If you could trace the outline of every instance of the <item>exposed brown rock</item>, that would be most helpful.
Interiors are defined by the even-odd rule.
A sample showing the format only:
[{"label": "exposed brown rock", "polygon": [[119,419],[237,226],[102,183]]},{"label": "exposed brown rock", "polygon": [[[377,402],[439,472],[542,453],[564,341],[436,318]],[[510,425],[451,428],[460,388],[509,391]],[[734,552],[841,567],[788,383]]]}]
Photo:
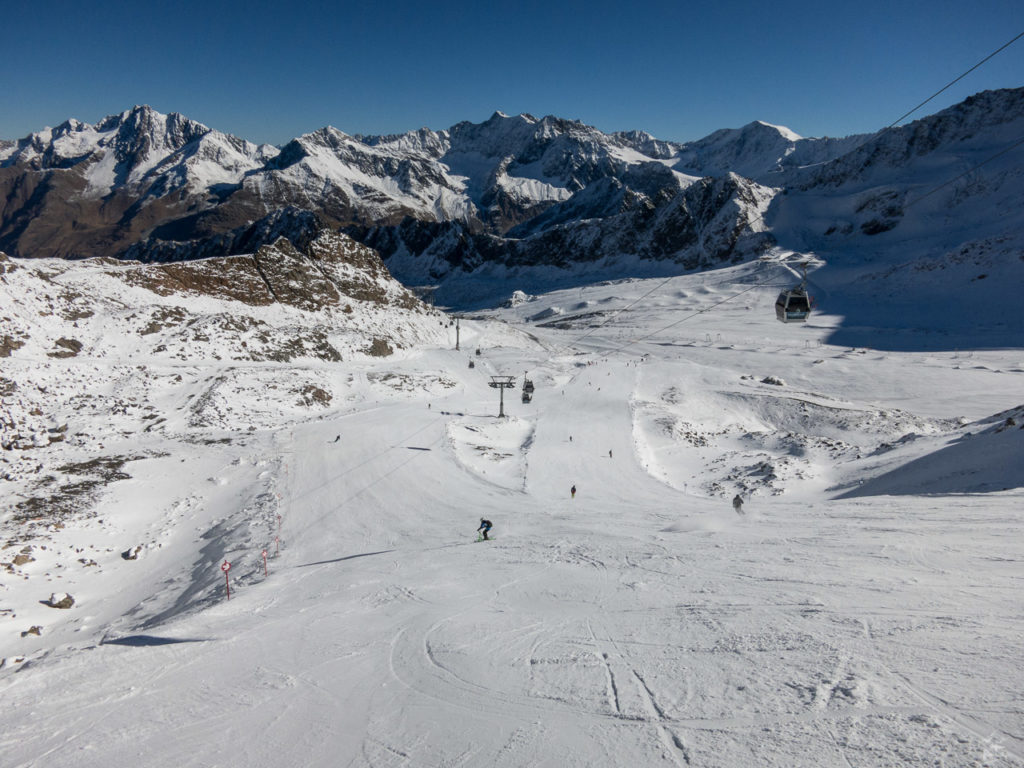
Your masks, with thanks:
[{"label": "exposed brown rock", "polygon": [[[308,311],[320,311],[328,307],[351,307],[343,298],[410,309],[422,307],[418,299],[394,280],[376,252],[339,233],[323,232],[310,245],[306,254],[285,238],[279,238],[271,245],[263,245],[252,255],[217,257],[200,260],[157,265],[135,264],[112,271],[111,275],[163,296],[178,294],[200,294],[240,302],[252,306],[265,306],[276,302]],[[157,316],[141,333],[155,333],[169,322],[181,319],[169,308],[165,317]]]},{"label": "exposed brown rock", "polygon": [[274,298],[256,269],[251,256],[233,256],[161,265],[135,266],[125,271],[118,270],[114,276],[123,278],[128,282],[163,296],[179,294],[200,294],[239,302],[252,306],[265,306],[274,302]]},{"label": "exposed brown rock", "polygon": [[379,338],[374,338],[370,346],[364,350],[369,355],[375,357],[383,357],[390,356],[394,351],[392,347],[388,344],[386,340]]},{"label": "exposed brown rock", "polygon": [[313,385],[307,385],[302,389],[300,399],[297,404],[308,407],[317,404],[323,406],[328,406],[332,399],[332,395],[320,387]]},{"label": "exposed brown rock", "polygon": [[24,342],[18,340],[8,334],[0,335],[0,358],[9,357],[12,352],[24,346]]},{"label": "exposed brown rock", "polygon": [[79,341],[74,339],[60,338],[55,342],[55,346],[61,348],[54,352],[48,353],[48,357],[61,358],[76,357],[83,347],[83,344]]},{"label": "exposed brown rock", "polygon": [[276,301],[305,310],[316,311],[339,303],[340,296],[333,284],[310,259],[299,251],[286,238],[279,238],[273,245],[261,247],[253,257],[257,271]]},{"label": "exposed brown rock", "polygon": [[69,609],[74,606],[75,602],[73,597],[69,594],[65,593],[53,593],[47,602],[45,603],[51,607],[61,609]]}]

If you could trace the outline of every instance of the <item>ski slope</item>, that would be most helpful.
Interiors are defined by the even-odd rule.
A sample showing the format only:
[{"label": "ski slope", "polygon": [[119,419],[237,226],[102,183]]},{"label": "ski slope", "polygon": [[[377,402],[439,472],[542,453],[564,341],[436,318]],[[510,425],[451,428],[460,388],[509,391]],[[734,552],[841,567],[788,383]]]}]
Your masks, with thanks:
[{"label": "ski slope", "polygon": [[[153,768],[195,766],[761,766],[1024,765],[1022,476],[1024,432],[992,417],[1022,405],[1024,351],[884,352],[828,345],[841,318],[818,313],[806,326],[777,324],[772,289],[753,291],[662,332],[658,330],[747,288],[740,266],[717,275],[674,278],[627,311],[616,314],[660,281],[629,281],[561,292],[461,321],[461,348],[422,348],[397,357],[319,367],[336,398],[317,418],[275,415],[261,378],[288,368],[254,367],[229,399],[247,418],[196,441],[108,435],[109,445],[153,440],[154,455],[132,464],[132,478],[112,485],[98,513],[106,527],[85,519],[57,532],[23,579],[4,575],[7,627],[46,623],[42,636],[0,635],[0,765],[11,766],[143,765]],[[503,421],[488,376],[526,373],[538,388],[531,404],[506,391]],[[182,391],[154,389],[150,403],[171,416],[182,408]],[[57,590],[75,594],[77,606],[62,613],[38,603]],[[195,366],[198,392],[225,372],[214,360]],[[474,530],[481,516],[494,521],[493,542],[476,542]],[[144,556],[133,562],[120,557],[124,542],[144,543]],[[221,561],[231,560],[232,599],[225,600]],[[75,548],[86,550],[96,567],[77,566]],[[737,491],[747,500],[741,516],[729,504]]]}]

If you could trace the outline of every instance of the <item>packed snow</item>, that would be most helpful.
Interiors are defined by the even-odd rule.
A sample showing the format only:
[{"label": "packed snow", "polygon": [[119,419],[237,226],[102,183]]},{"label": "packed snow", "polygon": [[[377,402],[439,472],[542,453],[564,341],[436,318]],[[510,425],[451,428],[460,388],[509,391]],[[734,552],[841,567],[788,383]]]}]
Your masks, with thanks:
[{"label": "packed snow", "polygon": [[[226,330],[209,329],[170,362],[121,341],[108,356],[56,357],[25,347],[0,360],[2,370],[32,371],[38,392],[0,393],[9,409],[26,397],[89,441],[57,440],[6,453],[0,560],[0,764],[7,766],[626,766],[1024,766],[1024,603],[1024,471],[1024,351],[1020,345],[888,350],[884,343],[841,347],[843,317],[823,309],[802,325],[775,322],[775,284],[762,284],[757,263],[668,279],[624,280],[516,298],[503,308],[480,312],[426,333],[392,356],[242,364],[216,356]],[[48,476],[52,504],[68,493],[73,501],[53,525],[32,528],[18,504]],[[515,376],[500,420],[496,375]],[[295,383],[309,381],[330,398],[302,399]],[[493,521],[492,542],[476,541],[480,517]],[[537,386],[531,403],[519,398],[524,377]],[[59,318],[41,312],[33,322],[56,327]],[[91,481],[96,493],[73,495],[75,486]],[[121,402],[116,413],[89,404]],[[111,300],[110,317],[128,311]]]}]

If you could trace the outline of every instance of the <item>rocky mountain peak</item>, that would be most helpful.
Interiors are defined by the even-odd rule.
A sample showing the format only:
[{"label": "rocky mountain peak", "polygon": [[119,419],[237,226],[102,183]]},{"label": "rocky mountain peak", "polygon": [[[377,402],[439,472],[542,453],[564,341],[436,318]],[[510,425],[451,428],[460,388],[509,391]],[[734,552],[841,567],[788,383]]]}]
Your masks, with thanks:
[{"label": "rocky mountain peak", "polygon": [[118,115],[109,116],[96,125],[97,132],[112,134],[104,143],[112,149],[119,163],[134,165],[155,154],[162,155],[173,153],[210,132],[209,128],[178,113],[162,114],[147,105],[134,107]]}]

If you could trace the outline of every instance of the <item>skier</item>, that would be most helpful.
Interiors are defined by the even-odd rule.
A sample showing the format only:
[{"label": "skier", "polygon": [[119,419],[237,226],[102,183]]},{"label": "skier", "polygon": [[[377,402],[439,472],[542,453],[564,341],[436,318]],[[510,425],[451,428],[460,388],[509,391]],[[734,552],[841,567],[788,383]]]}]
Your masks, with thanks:
[{"label": "skier", "polygon": [[733,506],[735,511],[739,514],[743,514],[742,510],[743,500],[741,496],[737,494],[732,501]]},{"label": "skier", "polygon": [[609,451],[609,458],[611,459],[613,456],[611,448]]},{"label": "skier", "polygon": [[336,443],[340,441],[340,435],[338,435],[337,437],[336,435],[335,441],[332,441]]},{"label": "skier", "polygon": [[574,484],[571,488],[571,497],[574,499],[576,491],[576,487]]},{"label": "skier", "polygon": [[481,533],[482,540],[489,540],[488,536],[488,532],[492,527],[492,523],[488,520],[481,518],[480,521],[480,526],[477,530]]}]

